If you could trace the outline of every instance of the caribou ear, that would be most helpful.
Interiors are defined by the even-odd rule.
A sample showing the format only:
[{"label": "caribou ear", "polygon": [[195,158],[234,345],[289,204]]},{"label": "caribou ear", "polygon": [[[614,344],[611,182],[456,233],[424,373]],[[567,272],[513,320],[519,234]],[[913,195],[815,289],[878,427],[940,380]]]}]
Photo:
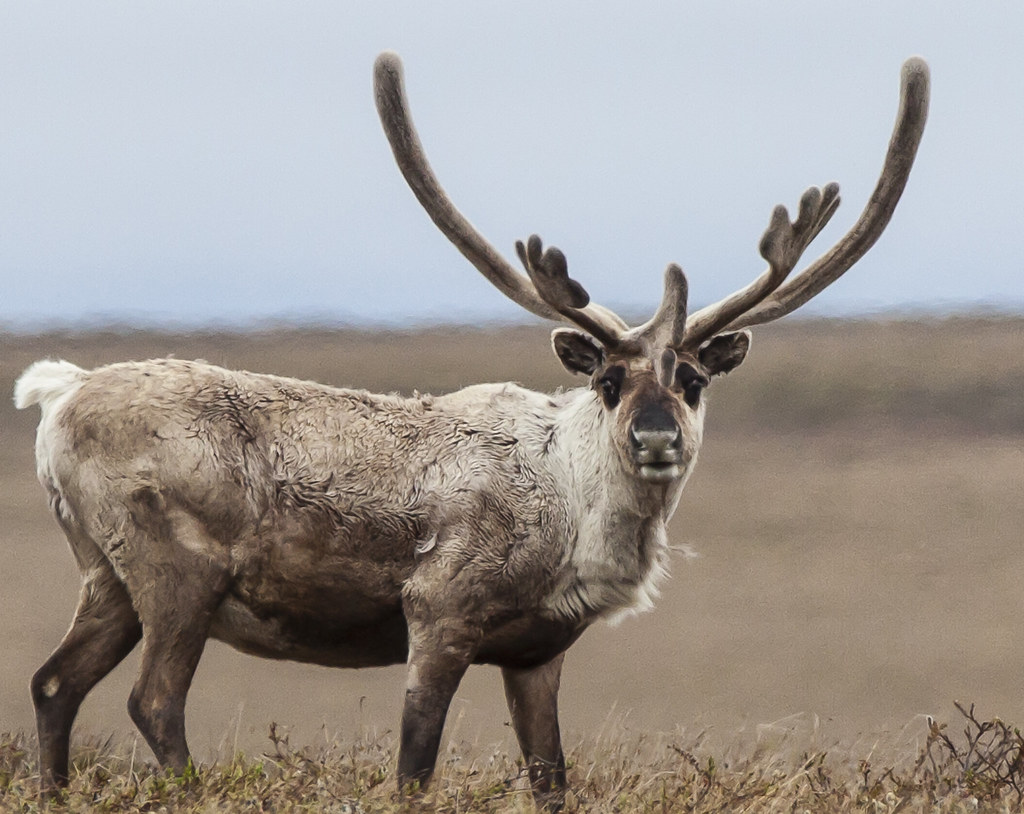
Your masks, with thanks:
[{"label": "caribou ear", "polygon": [[721,334],[714,337],[699,350],[698,356],[700,362],[710,376],[728,373],[742,363],[750,347],[751,335],[749,331]]},{"label": "caribou ear", "polygon": [[566,328],[558,328],[552,332],[552,346],[556,354],[563,365],[569,372],[590,375],[600,368],[604,361],[605,356],[602,346],[593,339],[582,332]]}]

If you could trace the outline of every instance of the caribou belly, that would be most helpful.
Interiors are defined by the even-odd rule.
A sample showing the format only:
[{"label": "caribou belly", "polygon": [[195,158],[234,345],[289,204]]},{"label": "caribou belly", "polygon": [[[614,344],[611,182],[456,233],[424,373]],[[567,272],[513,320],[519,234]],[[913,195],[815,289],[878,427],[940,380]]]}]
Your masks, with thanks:
[{"label": "caribou belly", "polygon": [[223,601],[215,615],[210,633],[211,637],[224,642],[241,651],[266,658],[283,659],[340,667],[368,667],[401,663],[406,660],[408,647],[406,623],[400,605],[382,608],[376,618],[354,621],[343,617],[291,613],[278,609],[270,614],[261,609],[259,614],[236,597],[230,596]]},{"label": "caribou belly", "polygon": [[[353,624],[345,620],[281,614],[260,618],[248,606],[234,597],[227,597],[215,614],[210,635],[242,652],[266,658],[291,660],[337,667],[358,667],[383,666],[406,662],[408,643],[406,622],[400,607],[391,608],[372,621]],[[479,646],[474,662],[517,668],[528,668],[545,663],[569,647],[585,629],[587,624],[554,618],[544,614],[526,614],[488,631]]]}]

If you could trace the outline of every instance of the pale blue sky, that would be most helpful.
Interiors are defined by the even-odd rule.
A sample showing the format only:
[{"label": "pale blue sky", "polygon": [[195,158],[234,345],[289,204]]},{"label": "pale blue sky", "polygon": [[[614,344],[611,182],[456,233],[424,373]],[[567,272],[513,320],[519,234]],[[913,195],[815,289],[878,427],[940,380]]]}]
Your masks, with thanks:
[{"label": "pale blue sky", "polygon": [[813,313],[858,313],[889,309],[1024,308],[1024,3],[881,2],[569,3],[126,2],[24,3],[4,0],[0,10],[0,328],[91,322],[246,325],[268,319],[391,324],[518,318],[519,314],[456,253],[422,213],[394,165],[373,111],[371,65],[379,50],[392,48],[403,56],[414,117],[434,168],[459,207],[510,258],[515,239],[536,232],[566,252],[572,272],[600,303],[644,316],[658,304],[663,266],[678,261],[688,273],[694,302],[705,303],[744,285],[764,267],[755,249],[774,203],[794,206],[805,186],[839,180],[845,203],[808,255],[813,260],[854,221],[875,182],[895,115],[900,63],[914,53],[929,59],[933,84],[931,115],[915,170],[889,230],[862,263],[814,303]]}]

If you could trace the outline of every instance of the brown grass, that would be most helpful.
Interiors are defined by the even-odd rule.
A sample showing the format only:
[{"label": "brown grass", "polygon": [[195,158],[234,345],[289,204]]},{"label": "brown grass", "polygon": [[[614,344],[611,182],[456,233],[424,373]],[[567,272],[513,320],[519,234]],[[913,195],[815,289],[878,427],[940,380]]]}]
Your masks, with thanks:
[{"label": "brown grass", "polygon": [[[568,754],[570,788],[564,809],[569,812],[847,812],[963,812],[1020,810],[1024,796],[1024,739],[1019,731],[997,719],[985,720],[958,704],[963,731],[950,734],[945,725],[926,719],[902,753],[886,760],[877,760],[878,745],[859,752],[835,752],[769,732],[752,747],[714,755],[699,742],[677,737],[633,737],[615,729],[576,745]],[[117,811],[216,812],[224,811],[411,812],[535,812],[522,767],[503,750],[485,751],[452,743],[442,756],[434,781],[426,790],[400,795],[394,784],[395,751],[391,739],[358,739],[347,744],[333,742],[317,747],[294,748],[272,723],[267,751],[251,759],[240,753],[213,766],[191,766],[179,777],[141,761],[136,750],[106,741],[80,745],[69,788],[55,800],[39,802],[32,744],[22,736],[0,736],[0,808],[5,811]]]},{"label": "brown grass", "polygon": [[[1019,623],[1024,567],[1024,319],[956,319],[927,321],[794,321],[758,331],[748,363],[712,387],[705,450],[671,527],[673,540],[700,552],[694,561],[680,557],[656,611],[615,628],[596,626],[569,652],[563,686],[563,728],[573,749],[574,781],[583,796],[592,777],[604,791],[619,787],[607,772],[648,777],[688,776],[671,743],[694,754],[702,767],[711,756],[731,789],[746,776],[731,769],[766,765],[805,779],[801,754],[827,753],[826,767],[837,788],[857,790],[859,760],[876,741],[893,747],[868,778],[914,765],[920,745],[907,745],[903,730],[922,726],[923,713],[949,720],[955,698],[974,699],[987,714],[1024,721],[1024,627]],[[380,334],[294,330],[256,335],[61,334],[0,337],[0,390],[6,392],[26,364],[46,355],[86,365],[169,354],[371,389],[439,392],[477,381],[513,379],[541,389],[570,384],[547,347],[546,328]],[[402,669],[342,671],[254,660],[212,643],[204,656],[189,702],[189,739],[200,761],[219,761],[204,773],[250,771],[231,759],[236,751],[262,754],[270,720],[287,725],[293,744],[323,744],[326,772],[340,772],[337,753],[367,743],[370,765],[384,766],[400,710]],[[27,680],[65,631],[77,596],[77,573],[33,476],[32,440],[37,414],[14,411],[6,398],[0,404],[0,729],[23,734],[33,727]],[[499,682],[491,669],[472,669],[455,702],[447,737],[460,759],[444,765],[445,778],[495,765],[503,783],[516,772]],[[124,707],[135,669],[134,655],[95,690],[80,714],[75,744],[112,734],[116,744],[135,737]],[[767,733],[790,730],[798,752],[757,753]],[[585,799],[592,810],[614,810],[603,793]],[[27,735],[14,734],[3,754],[25,748]],[[469,777],[437,789],[479,789]],[[641,745],[654,743],[656,755],[634,758]],[[135,764],[142,773],[149,754],[139,746]],[[669,808],[686,811],[685,795]]]}]

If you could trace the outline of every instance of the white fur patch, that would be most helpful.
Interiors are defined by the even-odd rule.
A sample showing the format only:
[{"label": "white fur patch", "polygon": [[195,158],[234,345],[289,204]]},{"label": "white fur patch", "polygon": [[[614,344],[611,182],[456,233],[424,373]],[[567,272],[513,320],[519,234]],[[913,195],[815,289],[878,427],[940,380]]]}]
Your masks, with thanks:
[{"label": "white fur patch", "polygon": [[436,534],[424,541],[417,542],[415,549],[415,553],[418,557],[424,555],[435,548],[437,541],[437,535]]},{"label": "white fur patch", "polygon": [[42,360],[35,363],[25,370],[15,383],[14,392],[15,405],[19,410],[38,403],[45,413],[55,402],[70,394],[81,382],[86,372],[81,368],[67,361]]},{"label": "white fur patch", "polygon": [[410,655],[410,663],[408,667],[406,687],[407,691],[414,691],[420,688],[420,681],[417,666],[411,663],[411,652]]},{"label": "white fur patch", "polygon": [[620,464],[602,406],[585,390],[562,413],[568,443],[553,453],[561,458],[563,483],[567,486],[569,504],[575,515],[573,541],[565,562],[569,575],[546,600],[549,608],[567,618],[601,617],[614,623],[624,617],[651,609],[667,574],[669,548],[666,526],[694,460],[687,461],[685,474],[659,495]]},{"label": "white fur patch", "polygon": [[41,417],[36,436],[36,456],[38,477],[42,483],[55,486],[52,479],[50,455],[57,438],[55,417],[65,403],[78,390],[87,374],[85,370],[65,361],[42,360],[35,363],[25,370],[14,385],[14,403],[20,410],[37,403],[41,409]]}]

